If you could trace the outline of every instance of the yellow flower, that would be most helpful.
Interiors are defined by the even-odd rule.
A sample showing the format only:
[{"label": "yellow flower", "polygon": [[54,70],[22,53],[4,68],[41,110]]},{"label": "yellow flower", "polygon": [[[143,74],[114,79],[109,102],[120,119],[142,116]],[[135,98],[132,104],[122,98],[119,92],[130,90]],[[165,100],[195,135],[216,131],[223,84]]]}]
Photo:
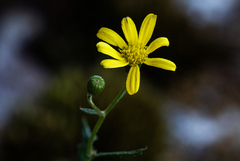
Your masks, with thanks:
[{"label": "yellow flower", "polygon": [[[169,46],[169,42],[167,38],[163,37],[158,38],[153,41],[149,46],[146,46],[148,42],[152,35],[153,31],[155,27],[157,16],[153,14],[148,14],[143,21],[140,29],[139,36],[137,30],[135,24],[130,17],[123,18],[121,23],[123,32],[128,43],[128,44],[114,31],[110,29],[103,27],[97,32],[97,37],[108,43],[100,42],[96,45],[99,52],[110,56],[116,59],[107,59],[103,60],[100,64],[105,68],[114,68],[123,67],[128,65],[131,66],[127,78],[126,83],[126,87],[128,94],[132,95],[138,92],[140,84],[140,69],[139,65],[144,64],[160,68],[167,70],[174,71],[176,70],[176,65],[171,61],[166,59],[160,58],[148,58],[148,55],[157,49],[163,46]],[[119,51],[117,51],[108,44],[110,44],[119,47]]]}]

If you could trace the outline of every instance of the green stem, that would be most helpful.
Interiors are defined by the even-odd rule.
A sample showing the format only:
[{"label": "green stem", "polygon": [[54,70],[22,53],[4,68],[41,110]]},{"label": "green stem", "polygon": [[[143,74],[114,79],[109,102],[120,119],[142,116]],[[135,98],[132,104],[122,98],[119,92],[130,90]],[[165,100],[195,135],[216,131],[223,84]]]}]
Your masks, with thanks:
[{"label": "green stem", "polygon": [[103,114],[101,110],[93,103],[92,98],[93,95],[88,93],[87,95],[87,99],[91,107],[97,112],[99,116],[102,116]]},{"label": "green stem", "polygon": [[112,109],[119,101],[126,93],[126,87],[125,85],[116,97],[106,109],[105,111],[105,115],[107,115]]},{"label": "green stem", "polygon": [[106,109],[106,110],[102,112],[103,111],[101,111],[96,107],[92,101],[92,97],[88,97],[88,101],[91,106],[98,112],[99,116],[99,118],[95,126],[94,127],[88,142],[87,149],[87,156],[91,157],[86,161],[91,161],[93,157],[92,156],[94,152],[92,151],[93,147],[93,145],[94,139],[104,120],[107,115],[112,109],[126,93],[126,88],[124,85],[124,87],[119,93],[116,97],[109,105]]},{"label": "green stem", "polygon": [[89,161],[92,160],[92,153],[94,138],[96,135],[103,122],[105,118],[105,116],[99,116],[99,118],[92,132],[88,142],[87,149],[87,156],[91,157],[89,159]]}]

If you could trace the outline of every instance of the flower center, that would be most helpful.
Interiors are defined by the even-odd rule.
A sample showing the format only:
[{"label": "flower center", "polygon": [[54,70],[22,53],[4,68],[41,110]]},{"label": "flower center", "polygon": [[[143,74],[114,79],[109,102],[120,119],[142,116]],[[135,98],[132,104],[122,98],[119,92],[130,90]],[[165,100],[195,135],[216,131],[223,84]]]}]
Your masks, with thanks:
[{"label": "flower center", "polygon": [[129,45],[128,47],[121,50],[120,49],[121,54],[129,64],[131,66],[136,66],[134,65],[142,64],[143,63],[146,56],[145,54],[146,48],[144,47],[140,47],[140,45],[138,44],[132,44],[134,45]]}]

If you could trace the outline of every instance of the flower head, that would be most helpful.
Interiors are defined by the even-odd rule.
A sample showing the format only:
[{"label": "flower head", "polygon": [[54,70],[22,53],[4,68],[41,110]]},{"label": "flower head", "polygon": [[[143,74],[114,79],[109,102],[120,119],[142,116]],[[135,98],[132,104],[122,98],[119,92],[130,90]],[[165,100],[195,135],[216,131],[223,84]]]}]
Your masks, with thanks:
[{"label": "flower head", "polygon": [[[139,35],[136,28],[134,23],[130,17],[123,18],[121,23],[123,32],[127,41],[127,43],[114,31],[110,29],[103,27],[97,32],[97,37],[101,39],[106,42],[101,42],[97,43],[97,47],[98,51],[102,53],[110,56],[115,59],[107,59],[103,60],[100,64],[105,68],[114,68],[123,67],[129,65],[130,67],[126,82],[126,87],[128,94],[132,95],[138,92],[140,84],[140,69],[139,65],[144,64],[160,68],[167,70],[174,71],[176,70],[176,65],[171,61],[166,59],[160,58],[149,58],[148,55],[157,49],[163,46],[169,46],[169,42],[167,38],[163,37],[158,38],[153,41],[149,46],[146,46],[152,35],[153,31],[155,27],[157,16],[153,14],[148,14],[143,21],[140,30]],[[119,48],[119,51],[117,51],[109,45],[110,44]]]}]

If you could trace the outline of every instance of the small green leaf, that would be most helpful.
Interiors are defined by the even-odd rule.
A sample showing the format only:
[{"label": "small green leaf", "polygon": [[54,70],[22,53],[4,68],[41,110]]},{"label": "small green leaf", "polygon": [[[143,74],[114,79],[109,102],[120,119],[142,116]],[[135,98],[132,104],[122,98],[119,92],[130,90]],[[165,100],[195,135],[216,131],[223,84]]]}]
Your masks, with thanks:
[{"label": "small green leaf", "polygon": [[[89,161],[90,156],[87,155],[87,146],[89,139],[91,135],[91,130],[86,119],[84,117],[82,120],[83,127],[82,125],[82,141],[78,146],[78,160],[81,161]],[[94,139],[95,142],[97,140],[97,136],[95,136]]]},{"label": "small green leaf", "polygon": [[119,156],[120,158],[124,156],[132,156],[134,157],[139,154],[143,154],[141,153],[147,149],[147,147],[139,149],[136,150],[128,151],[113,152],[102,152],[95,155],[95,157],[110,156]]},{"label": "small green leaf", "polygon": [[89,138],[91,134],[91,131],[86,119],[84,117],[82,120],[83,125],[82,128],[82,143],[78,145],[78,152],[79,160],[82,161],[87,160],[88,158],[88,156],[86,154],[87,150],[87,146]]},{"label": "small green leaf", "polygon": [[88,114],[97,115],[98,115],[96,111],[93,109],[85,108],[81,108],[80,106],[80,110],[81,110],[86,113]]}]

